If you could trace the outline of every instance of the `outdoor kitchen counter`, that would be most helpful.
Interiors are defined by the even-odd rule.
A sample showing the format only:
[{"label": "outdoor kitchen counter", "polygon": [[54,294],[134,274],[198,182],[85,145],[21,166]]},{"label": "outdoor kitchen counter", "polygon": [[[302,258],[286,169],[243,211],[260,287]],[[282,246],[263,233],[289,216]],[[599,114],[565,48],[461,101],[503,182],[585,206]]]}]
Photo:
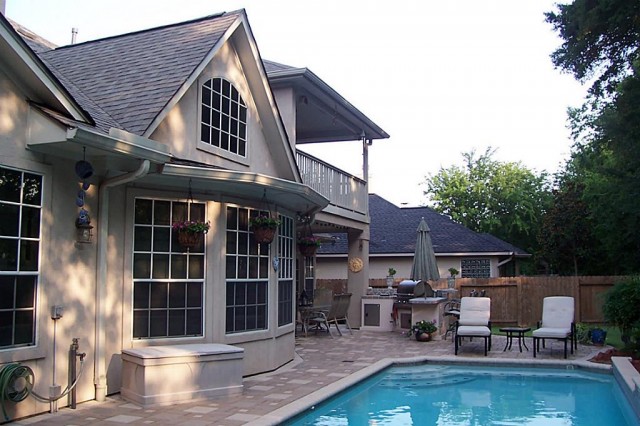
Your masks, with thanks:
[{"label": "outdoor kitchen counter", "polygon": [[371,294],[367,294],[362,296],[362,299],[393,299],[395,298],[395,294],[391,295],[381,295]]},{"label": "outdoor kitchen counter", "polygon": [[361,299],[362,301],[362,310],[361,329],[365,330],[380,331],[392,331],[394,327],[393,316],[393,305],[395,301],[395,296],[371,295],[363,295]]},{"label": "outdoor kitchen counter", "polygon": [[412,325],[421,320],[430,321],[428,322],[435,321],[436,328],[438,326],[437,339],[446,332],[446,328],[444,320],[444,303],[448,301],[448,298],[444,297],[419,297],[410,299],[409,302],[412,308]]},{"label": "outdoor kitchen counter", "polygon": [[448,300],[447,298],[443,297],[420,297],[416,298],[409,299],[409,303],[414,304],[435,305],[442,303]]}]

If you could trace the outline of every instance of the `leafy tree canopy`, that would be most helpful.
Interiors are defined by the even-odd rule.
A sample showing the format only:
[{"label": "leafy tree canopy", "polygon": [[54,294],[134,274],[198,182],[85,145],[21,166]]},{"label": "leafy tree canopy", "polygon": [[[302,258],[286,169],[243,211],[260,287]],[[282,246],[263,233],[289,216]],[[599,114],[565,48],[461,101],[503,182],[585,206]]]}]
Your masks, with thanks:
[{"label": "leafy tree canopy", "polygon": [[638,60],[640,41],[640,3],[636,0],[575,0],[572,4],[557,4],[558,11],[546,12],[546,21],[552,25],[565,42],[551,55],[554,65],[574,75],[576,79],[582,82],[593,80],[590,92],[595,98],[600,98],[614,93],[618,84],[631,73],[634,62]]},{"label": "leafy tree canopy", "polygon": [[[580,265],[597,266],[600,274],[625,274],[640,271],[640,204],[636,201],[640,193],[640,54],[640,0],[574,0],[571,4],[557,5],[558,11],[546,13],[546,18],[563,39],[563,43],[552,55],[553,64],[584,82],[592,81],[589,98],[582,107],[570,110],[569,118],[574,140],[573,152],[564,175],[571,177],[560,186],[554,202],[554,218],[549,218],[546,224],[550,226],[568,220],[582,221],[575,228],[589,229],[591,241],[575,232],[563,241],[552,241],[556,246],[543,246],[546,257],[561,263],[561,259],[556,255],[560,244],[573,244],[572,257],[576,271],[582,269]],[[575,214],[578,204],[584,207],[583,217]],[[564,253],[565,263],[569,253]]]},{"label": "leafy tree canopy", "polygon": [[536,245],[536,237],[541,219],[550,198],[549,185],[546,173],[536,174],[519,163],[495,161],[492,157],[495,152],[490,146],[483,154],[477,156],[475,150],[462,154],[465,167],[453,165],[448,168],[442,168],[434,175],[429,175],[425,182],[427,189],[424,193],[436,211],[448,215],[455,221],[477,232],[486,232],[526,250],[533,250]]}]

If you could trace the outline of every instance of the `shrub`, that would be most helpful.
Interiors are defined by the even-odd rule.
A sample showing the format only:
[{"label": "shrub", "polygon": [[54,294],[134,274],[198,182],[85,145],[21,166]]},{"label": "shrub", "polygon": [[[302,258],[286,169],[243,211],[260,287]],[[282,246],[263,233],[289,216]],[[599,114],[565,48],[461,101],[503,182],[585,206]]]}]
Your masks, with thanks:
[{"label": "shrub", "polygon": [[630,346],[633,337],[636,341],[636,346],[640,341],[640,308],[640,276],[634,276],[617,283],[610,289],[604,295],[603,313],[606,321],[618,327],[621,332],[621,338],[625,345]]},{"label": "shrub", "polygon": [[578,323],[575,325],[576,333],[576,338],[579,343],[585,344],[590,343],[590,338],[589,331],[590,333],[590,328],[587,324],[583,323]]}]

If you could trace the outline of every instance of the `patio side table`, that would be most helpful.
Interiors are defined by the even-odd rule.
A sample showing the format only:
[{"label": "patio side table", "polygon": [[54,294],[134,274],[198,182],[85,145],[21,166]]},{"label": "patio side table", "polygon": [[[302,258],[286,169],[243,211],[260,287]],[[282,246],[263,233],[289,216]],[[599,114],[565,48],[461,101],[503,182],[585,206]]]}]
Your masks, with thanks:
[{"label": "patio side table", "polygon": [[498,329],[502,332],[506,333],[507,341],[503,352],[507,350],[507,348],[511,351],[512,342],[514,337],[518,338],[518,343],[520,352],[522,352],[522,346],[529,350],[524,339],[525,333],[531,330],[531,328],[511,327],[505,327]]}]

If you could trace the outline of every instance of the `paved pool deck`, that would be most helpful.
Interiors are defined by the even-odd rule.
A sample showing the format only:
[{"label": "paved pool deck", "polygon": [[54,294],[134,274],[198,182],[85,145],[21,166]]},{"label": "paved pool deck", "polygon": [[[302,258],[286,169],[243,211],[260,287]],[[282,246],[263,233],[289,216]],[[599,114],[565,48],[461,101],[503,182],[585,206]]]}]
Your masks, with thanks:
[{"label": "paved pool deck", "polygon": [[[92,401],[78,404],[76,409],[62,408],[56,413],[48,413],[16,421],[12,425],[26,425],[37,424],[57,426],[88,425],[115,425],[124,424],[135,425],[172,426],[181,425],[194,426],[215,425],[234,426],[247,424],[260,425],[277,424],[284,413],[299,409],[320,394],[355,380],[362,375],[396,359],[429,359],[445,361],[498,362],[509,360],[528,364],[534,362],[530,338],[525,339],[530,351],[519,352],[516,341],[510,350],[503,351],[506,340],[505,336],[494,335],[492,348],[487,357],[483,357],[483,340],[465,341],[458,355],[454,357],[454,345],[451,339],[426,342],[418,342],[398,332],[381,332],[354,330],[352,336],[344,329],[342,337],[331,338],[325,334],[296,337],[296,359],[274,372],[245,378],[243,393],[235,396],[148,408],[144,408],[121,399],[119,395],[109,396],[105,402]],[[579,345],[577,351],[564,360],[562,342],[547,341],[547,348],[538,353],[535,364],[577,363],[583,364],[603,347]],[[603,367],[599,364],[592,364],[599,369]]]}]

